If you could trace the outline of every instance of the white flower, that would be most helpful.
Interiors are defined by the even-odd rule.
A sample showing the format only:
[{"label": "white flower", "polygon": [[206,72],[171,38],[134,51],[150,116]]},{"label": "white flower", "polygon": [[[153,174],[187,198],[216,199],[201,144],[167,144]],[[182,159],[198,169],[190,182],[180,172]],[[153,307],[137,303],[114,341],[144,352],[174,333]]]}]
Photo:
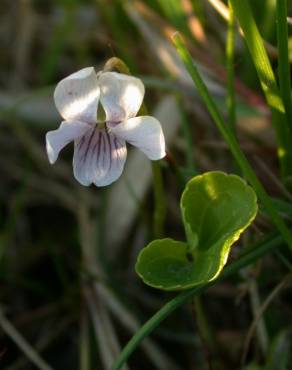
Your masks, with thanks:
[{"label": "white flower", "polygon": [[[123,170],[127,155],[126,142],[136,146],[152,160],[157,160],[165,157],[165,140],[159,121],[153,117],[149,116],[135,117],[139,110],[144,97],[144,85],[140,79],[130,76],[113,72],[102,73],[97,76],[93,67],[89,67],[81,70],[60,81],[55,90],[54,96],[56,107],[64,120],[57,130],[51,131],[46,134],[46,146],[49,160],[52,165],[57,159],[60,151],[70,142],[74,141],[73,169],[75,178],[83,185],[87,186],[93,183],[97,186],[107,186],[119,178]],[[105,112],[106,116],[105,122],[98,122],[97,113],[99,100]]]}]

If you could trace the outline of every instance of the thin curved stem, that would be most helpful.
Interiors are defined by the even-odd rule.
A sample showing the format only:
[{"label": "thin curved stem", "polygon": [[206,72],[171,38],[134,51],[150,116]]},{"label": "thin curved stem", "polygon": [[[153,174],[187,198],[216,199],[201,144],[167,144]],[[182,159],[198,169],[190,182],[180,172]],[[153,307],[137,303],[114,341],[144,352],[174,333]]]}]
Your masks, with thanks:
[{"label": "thin curved stem", "polygon": [[[159,161],[152,161],[153,189],[154,187],[154,198],[155,202],[154,207],[154,212],[153,233],[156,238],[161,238],[164,234],[164,227],[166,212],[166,203],[163,186],[163,178],[161,169]],[[122,60],[116,57],[113,57],[107,61],[104,67],[104,71],[111,71],[115,70],[119,72],[124,74],[131,75],[130,69],[127,66]],[[143,115],[147,115],[148,111],[144,102],[139,110],[139,114]]]},{"label": "thin curved stem", "polygon": [[166,212],[166,205],[164,192],[162,172],[159,161],[152,161],[152,170],[153,178],[154,192],[155,204],[153,228],[155,238],[159,238],[163,237],[164,233],[164,227]]}]

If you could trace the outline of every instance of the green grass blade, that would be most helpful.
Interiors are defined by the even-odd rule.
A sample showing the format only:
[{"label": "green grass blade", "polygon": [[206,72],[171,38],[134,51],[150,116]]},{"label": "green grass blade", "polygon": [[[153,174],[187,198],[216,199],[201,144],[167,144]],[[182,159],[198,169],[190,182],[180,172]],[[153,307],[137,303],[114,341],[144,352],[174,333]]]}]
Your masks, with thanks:
[{"label": "green grass blade", "polygon": [[288,124],[290,124],[290,129],[292,133],[292,110],[291,89],[290,70],[288,52],[288,37],[287,14],[287,4],[286,0],[277,0],[277,28],[278,56],[278,61],[279,79],[280,91],[285,108],[286,111]]},{"label": "green grass blade", "polygon": [[157,2],[162,10],[164,14],[168,19],[176,28],[181,30],[185,34],[189,34],[189,31],[187,25],[187,20],[183,11],[181,2],[176,0],[157,0]]},{"label": "green grass blade", "polygon": [[257,71],[264,94],[270,107],[275,109],[283,113],[285,112],[282,100],[281,99],[276,81],[270,62],[261,37],[253,16],[251,9],[247,0],[230,0],[236,16],[243,32],[246,43]]},{"label": "green grass blade", "polygon": [[276,132],[278,144],[278,154],[281,166],[282,176],[292,175],[292,137],[290,132],[285,114],[285,109],[269,59],[262,39],[253,16],[248,0],[230,0],[236,16],[243,32],[246,43],[251,55],[254,64],[264,93],[269,106],[271,107],[272,113],[272,119]]},{"label": "green grass blade", "polygon": [[195,84],[201,96],[207,107],[209,112],[217,126],[224,139],[228,145],[234,157],[248,181],[250,182],[274,223],[283,236],[292,251],[292,235],[284,222],[273,205],[272,201],[265,190],[246,158],[234,136],[225,122],[201,77],[179,33],[175,33],[173,37],[173,41],[184,64]]},{"label": "green grass blade", "polygon": [[234,56],[235,34],[235,19],[233,9],[230,0],[229,0],[228,5],[229,3],[229,15],[227,36],[226,51],[226,58],[227,80],[227,102],[228,118],[231,129],[235,134],[236,126],[236,120],[235,99],[234,76]]}]

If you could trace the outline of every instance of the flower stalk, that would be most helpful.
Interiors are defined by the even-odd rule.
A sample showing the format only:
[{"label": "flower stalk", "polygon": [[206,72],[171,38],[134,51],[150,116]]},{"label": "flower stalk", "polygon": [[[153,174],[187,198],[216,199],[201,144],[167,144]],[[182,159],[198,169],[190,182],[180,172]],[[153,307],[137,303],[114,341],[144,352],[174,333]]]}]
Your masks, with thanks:
[{"label": "flower stalk", "polygon": [[163,179],[161,168],[159,161],[152,161],[152,170],[154,190],[155,208],[154,213],[153,224],[154,238],[162,238],[164,235],[164,228],[166,212],[166,204],[164,192]]},{"label": "flower stalk", "polygon": [[[163,178],[160,163],[157,161],[151,161],[153,181],[154,193],[154,200],[155,205],[153,221],[153,233],[155,238],[159,238],[163,237],[164,233],[164,228],[166,212],[166,202],[164,193]],[[131,75],[130,71],[126,64],[120,59],[115,56],[107,61],[104,67],[104,71],[115,71],[129,75]],[[146,106],[144,102],[143,102],[139,111],[139,114],[143,115],[147,115],[148,111]]]}]

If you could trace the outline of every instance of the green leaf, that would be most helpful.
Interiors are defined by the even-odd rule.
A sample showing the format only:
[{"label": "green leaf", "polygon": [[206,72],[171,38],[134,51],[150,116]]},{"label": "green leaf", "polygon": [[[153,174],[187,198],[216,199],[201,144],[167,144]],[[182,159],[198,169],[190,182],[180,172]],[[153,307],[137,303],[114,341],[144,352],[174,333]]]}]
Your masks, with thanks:
[{"label": "green leaf", "polygon": [[198,251],[205,251],[216,244],[220,244],[225,240],[231,238],[237,240],[242,231],[251,223],[257,211],[257,203],[256,196],[252,188],[245,183],[239,176],[226,174],[218,171],[212,171],[195,177],[187,183],[181,199],[181,207],[183,219],[185,225],[190,225],[192,233],[198,236],[199,241],[198,246]]},{"label": "green leaf", "polygon": [[191,286],[195,278],[193,256],[188,254],[188,245],[183,242],[176,241],[169,238],[155,240],[142,250],[138,257],[136,268],[137,272],[146,284],[158,288],[166,290],[173,290],[180,289],[187,285]]},{"label": "green leaf", "polygon": [[166,290],[174,290],[185,289],[208,282],[216,278],[223,268],[227,260],[231,247],[243,231],[248,227],[255,217],[257,212],[257,199],[253,189],[249,186],[238,176],[216,171],[197,176],[188,182],[181,199],[181,210],[186,232],[187,243],[173,240],[169,238],[153,241],[145,248],[139,254],[135,270],[147,285]]}]

